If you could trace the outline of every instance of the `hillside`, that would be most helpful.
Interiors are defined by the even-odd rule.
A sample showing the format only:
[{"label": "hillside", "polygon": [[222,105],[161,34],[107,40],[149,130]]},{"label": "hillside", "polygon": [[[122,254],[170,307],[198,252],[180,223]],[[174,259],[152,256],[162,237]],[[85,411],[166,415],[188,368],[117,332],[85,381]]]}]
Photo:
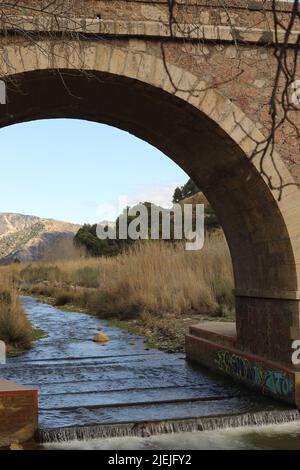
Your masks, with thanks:
[{"label": "hillside", "polygon": [[72,240],[80,225],[49,219],[45,219],[34,216],[28,215],[9,213],[0,213],[0,263],[3,264],[11,262],[15,260],[24,261],[33,261],[45,259],[50,259],[55,256],[57,249],[60,244],[69,242],[70,246]]}]

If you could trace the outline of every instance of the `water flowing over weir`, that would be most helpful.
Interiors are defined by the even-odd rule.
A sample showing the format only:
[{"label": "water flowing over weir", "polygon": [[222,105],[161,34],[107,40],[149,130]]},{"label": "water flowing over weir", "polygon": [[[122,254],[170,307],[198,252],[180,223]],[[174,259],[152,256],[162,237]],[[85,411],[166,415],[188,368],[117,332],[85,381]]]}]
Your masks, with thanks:
[{"label": "water flowing over weir", "polygon": [[64,442],[78,440],[83,440],[102,439],[120,437],[147,437],[161,434],[178,433],[200,431],[208,431],[249,426],[262,426],[280,424],[298,421],[300,418],[300,414],[298,410],[291,410],[263,412],[251,413],[234,416],[219,416],[208,418],[198,418],[187,420],[174,420],[165,422],[139,423],[132,424],[128,423],[111,425],[106,425],[74,427],[48,430],[40,430],[39,435],[39,442],[43,443]]},{"label": "water flowing over weir", "polygon": [[[144,338],[122,331],[86,314],[65,312],[41,303],[30,297],[24,297],[22,301],[30,319],[38,327],[47,330],[48,336],[38,341],[32,349],[20,357],[9,359],[7,364],[1,368],[0,375],[4,378],[39,388],[39,431],[38,438],[41,443],[55,443],[78,440],[85,441],[121,437],[147,437],[161,434],[182,433],[197,431],[206,431],[244,426],[260,426],[295,422],[300,420],[300,413],[294,408],[256,394],[250,390],[230,380],[212,374],[202,368],[186,363],[184,354],[169,354],[145,347]],[[110,340],[105,346],[91,342],[98,326],[102,326]]]}]

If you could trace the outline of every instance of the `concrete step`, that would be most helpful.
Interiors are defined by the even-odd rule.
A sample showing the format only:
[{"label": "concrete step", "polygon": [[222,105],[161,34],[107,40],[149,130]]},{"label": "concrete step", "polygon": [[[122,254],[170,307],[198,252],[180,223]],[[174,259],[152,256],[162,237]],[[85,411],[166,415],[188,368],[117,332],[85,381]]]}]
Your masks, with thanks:
[{"label": "concrete step", "polygon": [[228,322],[208,321],[203,323],[191,326],[189,330],[189,335],[192,336],[205,339],[212,342],[217,342],[219,344],[230,347],[235,347],[237,337],[236,332],[236,326],[235,322]]}]

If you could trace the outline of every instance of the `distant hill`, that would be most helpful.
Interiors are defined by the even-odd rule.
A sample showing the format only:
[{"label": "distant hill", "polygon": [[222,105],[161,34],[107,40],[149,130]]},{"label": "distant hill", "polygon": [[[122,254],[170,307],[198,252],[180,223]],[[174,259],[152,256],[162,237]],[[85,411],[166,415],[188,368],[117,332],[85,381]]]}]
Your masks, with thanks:
[{"label": "distant hill", "polygon": [[35,261],[45,259],[49,260],[54,258],[59,245],[68,242],[71,247],[74,236],[81,226],[61,221],[40,218],[35,216],[11,213],[0,213],[0,263],[4,264],[15,261]]}]

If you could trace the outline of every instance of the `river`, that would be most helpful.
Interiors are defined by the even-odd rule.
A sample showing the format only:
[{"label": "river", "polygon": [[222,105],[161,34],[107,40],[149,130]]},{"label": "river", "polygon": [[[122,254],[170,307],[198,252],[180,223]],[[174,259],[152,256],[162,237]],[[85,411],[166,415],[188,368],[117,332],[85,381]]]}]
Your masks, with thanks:
[{"label": "river", "polygon": [[[47,331],[49,335],[37,341],[32,349],[21,356],[8,359],[7,364],[1,367],[1,377],[39,388],[39,421],[41,446],[46,449],[198,449],[261,448],[300,449],[300,424],[298,412],[292,408],[259,396],[242,386],[186,362],[183,354],[170,354],[146,347],[144,338],[110,326],[105,322],[83,313],[63,311],[25,295],[21,301],[33,325]],[[106,344],[93,343],[92,339],[100,326],[110,339]]]}]

